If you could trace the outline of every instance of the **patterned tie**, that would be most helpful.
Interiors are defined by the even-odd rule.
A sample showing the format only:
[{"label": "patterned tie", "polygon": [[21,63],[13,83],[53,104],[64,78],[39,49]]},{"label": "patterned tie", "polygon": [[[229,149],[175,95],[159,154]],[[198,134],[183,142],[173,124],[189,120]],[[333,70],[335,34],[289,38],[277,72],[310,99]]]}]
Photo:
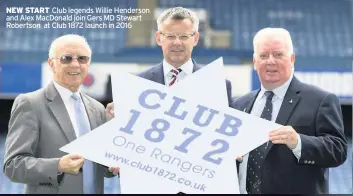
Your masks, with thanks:
[{"label": "patterned tie", "polygon": [[[247,175],[246,182],[247,192],[250,194],[261,194],[261,188],[260,190],[261,181],[262,175],[261,177],[262,170],[261,165],[262,167],[262,161],[264,160],[264,156],[267,148],[267,142],[252,151],[249,154],[247,169]],[[266,102],[265,106],[261,115],[261,118],[271,121],[272,117],[272,112],[273,108],[272,101],[274,94],[272,91],[266,91],[265,94],[266,98]]]},{"label": "patterned tie", "polygon": [[[86,111],[83,103],[79,94],[78,94],[73,93],[71,97],[74,99],[74,107],[76,115],[76,122],[78,129],[79,133],[79,137],[87,133],[91,130],[90,127],[89,121],[85,117],[85,113]],[[84,194],[96,194],[94,179],[94,167],[93,162],[89,161],[90,160],[85,160],[83,166],[83,190]]]},{"label": "patterned tie", "polygon": [[176,82],[178,74],[183,70],[179,68],[175,70],[175,69],[170,70],[171,74],[172,72],[172,77],[170,82],[169,85],[170,86],[171,86]]}]

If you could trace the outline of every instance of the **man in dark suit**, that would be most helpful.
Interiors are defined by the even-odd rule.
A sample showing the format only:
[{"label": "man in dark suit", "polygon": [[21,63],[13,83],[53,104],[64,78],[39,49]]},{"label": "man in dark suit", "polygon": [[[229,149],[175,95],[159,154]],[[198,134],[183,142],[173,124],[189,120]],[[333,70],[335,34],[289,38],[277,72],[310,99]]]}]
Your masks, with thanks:
[{"label": "man in dark suit", "polygon": [[293,74],[294,70],[295,55],[290,35],[287,30],[278,28],[264,28],[254,36],[254,51],[253,64],[261,83],[261,88],[237,99],[233,103],[234,108],[277,123],[284,126],[269,133],[269,141],[260,146],[242,157],[237,157],[239,169],[239,184],[241,193],[262,194],[290,193],[303,194],[329,193],[328,188],[329,168],[339,166],[346,160],[347,152],[347,146],[344,134],[342,115],[338,98],[333,94],[311,85],[300,82]]},{"label": "man in dark suit", "polygon": [[[141,77],[165,85],[170,86],[190,75],[201,68],[191,57],[192,53],[193,47],[197,45],[199,38],[199,34],[198,30],[199,24],[199,20],[195,13],[188,9],[180,7],[177,7],[168,9],[161,14],[157,20],[158,30],[155,35],[157,44],[162,48],[164,58],[162,62],[143,72],[137,75]],[[231,105],[232,98],[231,85],[230,80],[225,80],[229,105]],[[113,114],[113,103],[108,104],[106,110]],[[108,82],[108,92],[111,93],[111,86]],[[113,115],[109,117],[113,118]]]}]

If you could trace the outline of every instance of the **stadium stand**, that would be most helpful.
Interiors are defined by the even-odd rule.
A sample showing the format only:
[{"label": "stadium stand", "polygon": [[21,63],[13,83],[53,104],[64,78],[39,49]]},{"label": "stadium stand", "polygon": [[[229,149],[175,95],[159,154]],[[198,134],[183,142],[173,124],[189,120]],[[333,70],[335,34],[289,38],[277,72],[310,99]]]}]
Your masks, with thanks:
[{"label": "stadium stand", "polygon": [[[0,6],[0,151],[0,169],[3,165],[4,143],[10,112],[14,97],[19,93],[39,88],[43,79],[41,69],[48,56],[48,49],[53,39],[61,35],[69,33],[77,33],[85,36],[92,48],[93,54],[93,62],[124,65],[128,63],[150,65],[160,62],[162,56],[160,48],[156,45],[154,35],[156,28],[156,18],[160,12],[169,7],[182,6],[197,11],[201,20],[200,27],[201,40],[198,46],[194,49],[193,56],[199,63],[208,63],[223,55],[225,66],[251,66],[253,49],[252,41],[254,34],[263,27],[282,27],[288,29],[292,37],[296,56],[296,71],[334,72],[351,74],[353,61],[353,0],[347,0],[147,0],[35,0],[0,0]],[[143,22],[133,23],[134,27],[130,29],[124,28],[83,29],[78,28],[18,29],[5,28],[6,20],[6,7],[12,6],[30,7],[39,6],[82,8],[94,7],[147,8],[151,10],[150,14],[144,15]],[[352,95],[344,95],[341,100],[346,105],[342,106],[346,132],[350,144],[347,162],[338,168],[332,169],[330,176],[330,193],[352,193]],[[0,194],[7,193],[23,193],[23,186],[8,181],[4,175],[0,172]],[[105,186],[106,193],[120,193],[119,179],[107,179]],[[3,91],[16,86],[27,87],[24,91],[7,93]],[[350,83],[343,83],[338,85],[349,88],[351,93],[352,79]],[[98,17],[106,14],[93,14]],[[109,100],[103,100],[104,105]],[[236,83],[234,89],[240,83]]]}]

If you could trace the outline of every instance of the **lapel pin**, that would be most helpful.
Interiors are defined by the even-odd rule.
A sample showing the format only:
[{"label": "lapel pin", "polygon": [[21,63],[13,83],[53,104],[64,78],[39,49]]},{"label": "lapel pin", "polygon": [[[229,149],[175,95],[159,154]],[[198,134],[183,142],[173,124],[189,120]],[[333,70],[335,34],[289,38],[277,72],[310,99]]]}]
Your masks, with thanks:
[{"label": "lapel pin", "polygon": [[293,102],[292,98],[289,102],[291,105]]}]

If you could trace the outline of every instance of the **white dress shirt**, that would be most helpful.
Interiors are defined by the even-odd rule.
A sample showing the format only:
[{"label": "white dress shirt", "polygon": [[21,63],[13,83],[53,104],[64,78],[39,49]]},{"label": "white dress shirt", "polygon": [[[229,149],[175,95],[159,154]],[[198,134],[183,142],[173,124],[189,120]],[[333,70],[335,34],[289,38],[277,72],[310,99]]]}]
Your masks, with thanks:
[{"label": "white dress shirt", "polygon": [[[283,100],[291,81],[292,81],[293,76],[292,74],[288,81],[281,86],[273,90],[274,95],[272,99],[273,107],[272,113],[272,117],[271,121],[276,121],[278,114],[282,104]],[[243,156],[243,161],[240,163],[239,168],[239,183],[240,193],[243,194],[247,194],[246,187],[246,181],[248,158],[249,154],[247,154]],[[266,98],[263,94],[267,91],[261,84],[261,89],[254,103],[253,107],[251,111],[251,114],[259,117],[261,116],[263,109],[266,103]],[[296,148],[292,149],[293,154],[295,155],[298,160],[299,161],[301,154],[301,140],[299,134],[298,135],[298,142]]]},{"label": "white dress shirt", "polygon": [[[53,80],[54,85],[62,99],[64,103],[66,109],[68,113],[72,124],[77,138],[79,137],[79,132],[78,127],[76,121],[76,115],[74,107],[74,101],[75,101],[71,96],[73,93],[73,92],[64,87],[63,87],[54,81]],[[89,122],[89,119],[87,114],[85,111],[85,117],[88,122]],[[78,93],[80,95],[79,91],[74,93]],[[84,105],[82,101],[81,104],[83,104]]]},{"label": "white dress shirt", "polygon": [[[176,79],[175,83],[183,79],[187,76],[192,74],[193,72],[193,63],[191,59],[189,59],[186,63],[179,67],[182,71],[177,75],[177,79]],[[175,69],[172,65],[170,65],[164,58],[163,63],[163,68],[165,85],[168,86],[171,80],[173,75],[170,71],[170,70]]]}]

